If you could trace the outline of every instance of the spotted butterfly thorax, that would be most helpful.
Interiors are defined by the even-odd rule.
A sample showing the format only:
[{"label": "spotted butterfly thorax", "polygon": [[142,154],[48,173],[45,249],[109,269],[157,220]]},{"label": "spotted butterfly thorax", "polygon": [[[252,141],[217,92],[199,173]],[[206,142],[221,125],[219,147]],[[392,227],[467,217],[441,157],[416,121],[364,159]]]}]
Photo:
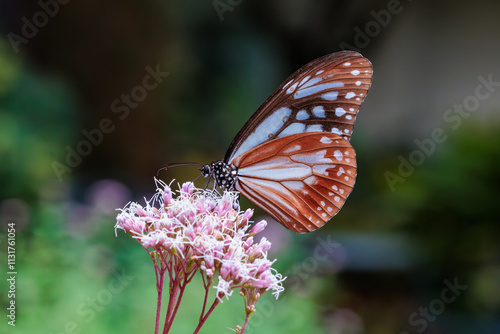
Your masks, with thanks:
[{"label": "spotted butterfly thorax", "polygon": [[201,167],[203,177],[213,177],[217,185],[226,190],[238,191],[290,230],[300,233],[310,232],[322,226],[340,210],[354,186],[356,174],[355,151],[349,143],[357,113],[371,85],[372,67],[369,61],[356,52],[344,51],[324,56],[305,65],[293,74],[267,99],[242,128],[232,142],[223,160]]}]

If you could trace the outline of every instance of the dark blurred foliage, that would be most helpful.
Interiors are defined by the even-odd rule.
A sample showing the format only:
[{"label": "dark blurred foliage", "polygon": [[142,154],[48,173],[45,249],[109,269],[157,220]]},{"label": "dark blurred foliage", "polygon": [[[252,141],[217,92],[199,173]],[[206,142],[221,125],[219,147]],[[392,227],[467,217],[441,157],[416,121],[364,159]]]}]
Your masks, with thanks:
[{"label": "dark blurred foliage", "polygon": [[[373,20],[372,10],[384,10],[391,1],[242,1],[220,19],[212,1],[148,1],[68,2],[27,42],[14,47],[8,37],[11,32],[21,34],[24,16],[31,20],[41,7],[36,1],[3,1],[0,5],[0,223],[16,222],[17,296],[17,326],[8,332],[29,333],[65,333],[74,322],[85,333],[152,333],[155,296],[153,271],[146,253],[125,234],[113,235],[115,209],[153,193],[155,172],[169,162],[195,161],[205,163],[221,158],[234,135],[256,109],[288,75],[312,59],[339,50],[342,41],[355,45],[356,29]],[[407,9],[361,50],[375,65],[373,89],[361,111],[352,143],[357,152],[358,175],[355,189],[340,214],[328,226],[308,235],[294,235],[274,223],[268,227],[268,236],[273,242],[277,268],[289,277],[286,291],[277,302],[269,295],[259,303],[248,333],[332,333],[336,334],[379,333],[499,333],[500,324],[500,217],[497,202],[500,197],[500,139],[499,104],[492,99],[454,131],[441,121],[443,111],[474,93],[475,81],[462,92],[443,84],[441,91],[432,92],[435,82],[418,59],[437,57],[446,50],[418,53],[411,61],[389,55],[392,40],[404,41],[400,49],[410,48],[436,35],[439,42],[465,39],[465,34],[448,35],[425,27],[447,26],[450,32],[464,27],[460,23],[467,4],[423,2],[419,10]],[[397,173],[400,157],[407,159],[416,149],[412,131],[423,129],[420,139],[442,125],[448,139],[435,145],[435,150],[391,191],[384,173]],[[368,109],[370,101],[384,101],[389,84],[404,85],[423,75],[429,83],[407,100],[408,110]],[[228,332],[243,321],[243,304],[236,295],[217,309],[204,332]],[[147,67],[170,73],[127,113],[112,106],[116,99],[123,108],[123,94],[130,95],[149,73]],[[72,168],[59,175],[53,164],[68,165],[68,149],[77,150],[87,138],[84,133],[98,129],[104,118],[113,126]],[[199,289],[191,288],[173,333],[192,332],[201,303]],[[498,68],[481,70],[456,66],[448,75],[453,82],[491,73],[498,79]],[[196,166],[175,168],[159,174],[164,180],[193,181],[199,174]],[[467,287],[452,302],[443,303],[443,290],[456,280]],[[407,35],[403,27],[413,12],[420,32]],[[317,251],[330,242],[337,243],[326,260],[318,260]],[[399,136],[389,144],[365,129],[372,127],[389,139],[392,132]],[[120,276],[123,289],[111,295],[109,285]],[[489,44],[498,40],[498,31],[483,31]],[[473,63],[482,63],[480,49],[473,55],[463,55]],[[7,306],[5,279],[1,279],[2,309]],[[481,28],[486,23],[466,25],[467,31]],[[443,63],[428,63],[436,74]],[[1,232],[0,245],[5,251],[6,233]],[[439,92],[450,99],[437,104]],[[390,128],[395,120],[400,119],[402,128]],[[386,61],[390,58],[395,68],[387,70]],[[408,68],[416,77],[404,77]],[[392,92],[395,101],[404,92]],[[241,207],[254,206],[244,199]],[[470,69],[472,77],[459,74]],[[421,115],[437,115],[434,121]],[[1,255],[2,269],[7,256]],[[425,307],[429,318],[420,314]]]}]

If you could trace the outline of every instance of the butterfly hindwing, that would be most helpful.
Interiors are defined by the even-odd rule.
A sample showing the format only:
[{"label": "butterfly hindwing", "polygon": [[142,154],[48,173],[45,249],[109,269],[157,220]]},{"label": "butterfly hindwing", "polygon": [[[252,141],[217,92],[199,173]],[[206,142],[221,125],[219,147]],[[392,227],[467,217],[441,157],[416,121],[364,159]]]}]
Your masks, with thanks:
[{"label": "butterfly hindwing", "polygon": [[268,98],[242,128],[231,144],[223,161],[229,162],[235,157],[269,140],[298,133],[311,132],[326,132],[335,133],[349,142],[357,113],[371,85],[372,69],[371,63],[358,53],[350,51],[344,51],[324,56],[312,61],[295,72]]},{"label": "butterfly hindwing", "polygon": [[338,212],[353,188],[356,175],[355,152],[347,140],[334,133],[320,133],[314,132],[295,134],[277,138],[266,142],[237,156],[231,163],[239,167],[235,189],[263,209],[289,229],[301,233],[312,231],[322,226]]}]

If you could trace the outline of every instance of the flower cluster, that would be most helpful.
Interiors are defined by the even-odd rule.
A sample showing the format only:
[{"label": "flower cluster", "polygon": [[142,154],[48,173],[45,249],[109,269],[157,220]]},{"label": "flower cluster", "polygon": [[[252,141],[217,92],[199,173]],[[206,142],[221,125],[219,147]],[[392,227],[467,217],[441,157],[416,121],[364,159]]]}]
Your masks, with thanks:
[{"label": "flower cluster", "polygon": [[[225,192],[222,196],[216,192],[198,189],[190,182],[183,184],[178,195],[174,197],[171,188],[161,181],[157,181],[157,194],[143,206],[136,203],[129,203],[117,217],[116,229],[122,229],[138,241],[149,253],[155,266],[159,299],[161,294],[165,273],[168,273],[170,297],[164,331],[168,332],[185,287],[197,272],[201,272],[206,293],[200,318],[200,327],[217,304],[230,296],[234,289],[239,289],[245,301],[247,318],[246,325],[249,315],[255,311],[255,304],[263,293],[272,290],[276,298],[283,289],[282,282],[284,278],[271,267],[274,262],[267,259],[267,252],[272,244],[264,237],[257,243],[253,237],[265,228],[267,222],[261,221],[252,226],[249,221],[254,211],[250,209],[240,213],[237,193]],[[216,289],[216,297],[210,309],[206,312],[206,304],[210,286]],[[156,306],[161,307],[161,299]]]}]

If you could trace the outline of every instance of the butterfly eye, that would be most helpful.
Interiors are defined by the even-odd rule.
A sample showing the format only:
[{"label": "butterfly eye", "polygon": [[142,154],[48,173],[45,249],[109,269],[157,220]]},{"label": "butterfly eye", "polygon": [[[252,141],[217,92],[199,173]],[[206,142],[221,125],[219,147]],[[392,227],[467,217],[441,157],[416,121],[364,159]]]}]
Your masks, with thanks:
[{"label": "butterfly eye", "polygon": [[207,177],[209,177],[212,173],[212,168],[208,165],[203,165],[201,169],[200,167],[201,175],[206,178]]}]

